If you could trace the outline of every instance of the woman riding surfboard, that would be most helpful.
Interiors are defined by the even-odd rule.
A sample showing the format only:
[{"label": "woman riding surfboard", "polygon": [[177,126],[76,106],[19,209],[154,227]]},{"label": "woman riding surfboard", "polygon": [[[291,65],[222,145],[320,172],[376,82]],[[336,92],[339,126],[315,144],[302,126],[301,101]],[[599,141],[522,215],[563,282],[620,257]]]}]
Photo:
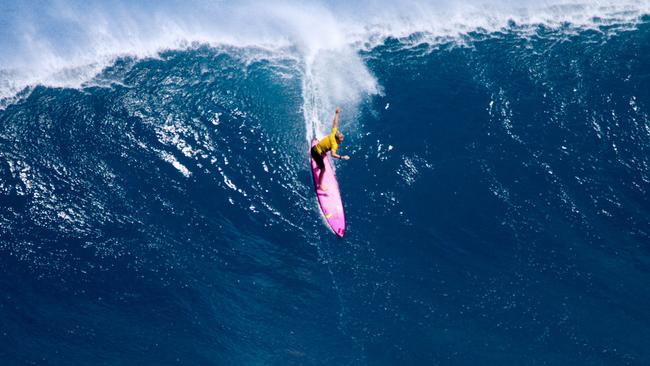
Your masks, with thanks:
[{"label": "woman riding surfboard", "polygon": [[341,109],[337,106],[334,119],[331,133],[316,144],[311,150],[311,155],[319,169],[318,189],[322,191],[326,191],[328,187],[323,184],[323,179],[326,167],[323,159],[329,151],[331,156],[335,158],[347,160],[351,157],[347,155],[339,156],[336,152],[339,146],[344,141],[344,136],[338,129],[339,116]]}]

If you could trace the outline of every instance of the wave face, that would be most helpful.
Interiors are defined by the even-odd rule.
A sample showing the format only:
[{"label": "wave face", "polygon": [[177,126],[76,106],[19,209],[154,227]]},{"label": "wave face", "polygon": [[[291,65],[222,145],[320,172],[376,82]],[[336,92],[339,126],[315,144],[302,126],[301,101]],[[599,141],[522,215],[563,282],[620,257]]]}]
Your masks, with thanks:
[{"label": "wave face", "polygon": [[[6,6],[0,24],[14,31],[0,35],[0,44],[16,52],[0,54],[0,267],[0,356],[5,364],[368,365],[504,365],[642,365],[650,362],[649,340],[650,218],[650,23],[644,2],[606,4],[530,3],[438,3],[434,5],[318,4],[265,6],[198,3],[189,10],[175,2],[105,5],[89,2],[27,3]],[[323,223],[313,192],[306,153],[310,137],[326,132],[335,105],[343,105],[342,128],[347,137],[341,149],[353,157],[336,165],[348,222],[346,237],[339,241]],[[254,21],[247,31],[231,33],[242,21]],[[40,29],[27,14],[44,20]],[[477,14],[471,23],[461,15]]]}]

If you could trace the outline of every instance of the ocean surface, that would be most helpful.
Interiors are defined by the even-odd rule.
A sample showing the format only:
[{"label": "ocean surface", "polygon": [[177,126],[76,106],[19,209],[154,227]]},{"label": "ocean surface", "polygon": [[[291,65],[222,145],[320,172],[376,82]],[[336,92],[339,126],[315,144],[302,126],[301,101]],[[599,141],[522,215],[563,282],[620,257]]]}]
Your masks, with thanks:
[{"label": "ocean surface", "polygon": [[[649,2],[465,2],[338,4],[334,1],[293,4],[144,2],[134,5],[127,2],[31,1],[0,3],[0,365],[649,365],[650,359],[650,6]],[[352,159],[335,162],[348,224],[345,237],[339,240],[325,224],[314,196],[307,153],[310,139],[328,133],[336,106],[342,106],[341,129],[347,136],[339,151]]]}]

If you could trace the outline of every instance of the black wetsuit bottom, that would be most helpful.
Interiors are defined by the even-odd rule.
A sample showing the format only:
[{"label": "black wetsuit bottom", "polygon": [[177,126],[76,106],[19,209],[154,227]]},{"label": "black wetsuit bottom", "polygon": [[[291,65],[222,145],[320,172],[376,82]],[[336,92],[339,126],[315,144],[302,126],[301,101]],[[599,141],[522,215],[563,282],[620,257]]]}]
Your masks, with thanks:
[{"label": "black wetsuit bottom", "polygon": [[311,155],[320,170],[326,169],[325,168],[324,161],[322,155],[317,152],[314,145],[311,150]]}]

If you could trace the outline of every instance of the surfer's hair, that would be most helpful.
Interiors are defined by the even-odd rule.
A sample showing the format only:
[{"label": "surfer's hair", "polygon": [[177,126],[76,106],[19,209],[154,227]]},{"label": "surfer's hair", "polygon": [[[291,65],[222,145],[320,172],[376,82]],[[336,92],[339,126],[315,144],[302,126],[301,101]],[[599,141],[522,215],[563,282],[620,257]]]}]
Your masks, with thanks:
[{"label": "surfer's hair", "polygon": [[341,142],[344,138],[344,135],[339,131],[337,131],[335,135],[335,137],[337,141],[337,142]]}]

